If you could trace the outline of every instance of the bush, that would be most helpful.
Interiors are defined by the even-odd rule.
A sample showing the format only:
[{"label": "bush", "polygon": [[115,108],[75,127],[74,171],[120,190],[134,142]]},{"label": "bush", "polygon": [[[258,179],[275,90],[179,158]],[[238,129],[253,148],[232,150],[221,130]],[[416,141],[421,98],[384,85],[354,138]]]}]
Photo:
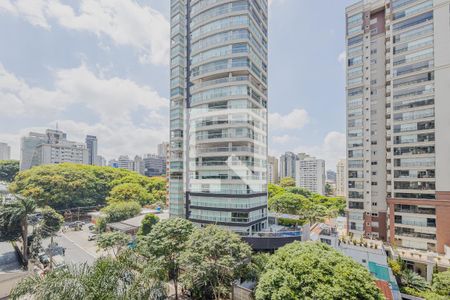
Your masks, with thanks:
[{"label": "bush", "polygon": [[107,223],[116,222],[122,221],[133,217],[138,215],[141,210],[141,206],[136,202],[117,202],[111,204],[103,209],[102,208],[102,212],[106,214],[106,219]]},{"label": "bush", "polygon": [[143,219],[141,223],[141,227],[139,228],[138,235],[147,235],[151,230],[156,223],[158,223],[159,219],[156,215],[149,213],[151,214],[147,214]]},{"label": "bush", "polygon": [[9,182],[13,181],[15,177],[19,171],[19,161],[13,160],[0,160],[0,181],[4,181]]}]

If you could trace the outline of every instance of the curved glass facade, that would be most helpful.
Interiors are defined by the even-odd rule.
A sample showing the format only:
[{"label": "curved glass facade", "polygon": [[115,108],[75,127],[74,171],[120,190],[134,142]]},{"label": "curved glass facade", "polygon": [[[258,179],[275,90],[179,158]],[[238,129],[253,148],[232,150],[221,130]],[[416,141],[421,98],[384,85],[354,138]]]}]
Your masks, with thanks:
[{"label": "curved glass facade", "polygon": [[214,223],[245,235],[267,229],[267,0],[172,0],[171,103],[170,198],[170,215],[185,217],[198,224]]}]

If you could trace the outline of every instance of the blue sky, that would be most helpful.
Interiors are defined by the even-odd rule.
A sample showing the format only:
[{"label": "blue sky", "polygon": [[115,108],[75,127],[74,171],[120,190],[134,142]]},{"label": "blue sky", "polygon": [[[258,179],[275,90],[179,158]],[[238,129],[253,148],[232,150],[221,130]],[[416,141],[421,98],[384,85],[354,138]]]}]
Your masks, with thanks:
[{"label": "blue sky", "polygon": [[[98,135],[99,141],[99,153],[110,159],[122,154],[134,155],[155,152],[157,143],[168,139],[169,55],[169,0],[0,0],[0,126],[0,141],[11,144],[13,158],[19,158],[19,138],[31,130],[41,131],[58,123],[59,128],[67,132],[70,139],[83,141],[86,134]],[[326,159],[328,168],[334,169],[337,160],[345,155],[345,108],[343,52],[344,48],[344,9],[354,1],[340,0],[272,0],[270,5],[269,48],[269,153],[278,156],[284,151],[305,152]]]}]

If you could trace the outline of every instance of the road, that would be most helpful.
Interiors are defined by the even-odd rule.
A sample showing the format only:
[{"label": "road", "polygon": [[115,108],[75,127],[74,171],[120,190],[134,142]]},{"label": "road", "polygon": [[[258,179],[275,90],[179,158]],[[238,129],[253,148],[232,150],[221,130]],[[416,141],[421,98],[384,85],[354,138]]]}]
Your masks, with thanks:
[{"label": "road", "polygon": [[[97,258],[104,254],[101,252],[97,252],[97,249],[95,241],[88,241],[88,237],[90,232],[85,225],[82,231],[77,231],[69,230],[65,233],[60,232],[54,239],[58,246],[65,248],[65,252],[64,259],[67,264],[79,264],[86,263],[91,266]],[[47,247],[50,241],[47,239],[43,241],[43,246]]]}]

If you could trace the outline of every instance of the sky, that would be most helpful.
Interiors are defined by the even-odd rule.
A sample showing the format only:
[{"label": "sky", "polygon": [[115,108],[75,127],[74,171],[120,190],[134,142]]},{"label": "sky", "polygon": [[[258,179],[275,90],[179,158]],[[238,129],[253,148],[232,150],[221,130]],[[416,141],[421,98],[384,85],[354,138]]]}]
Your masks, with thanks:
[{"label": "sky", "polygon": [[[110,160],[124,154],[133,157],[137,154],[156,153],[156,145],[169,139],[169,70],[170,0],[0,0],[0,141],[11,145],[13,158],[18,159],[20,155],[20,138],[32,131],[44,132],[46,128],[58,128],[66,132],[69,140],[84,141],[86,134],[97,135],[99,154]],[[327,169],[334,169],[338,159],[345,157],[345,84],[344,61],[345,7],[355,1],[347,0],[270,0],[269,19],[269,154],[278,156],[286,151],[303,152],[325,159]]]}]

